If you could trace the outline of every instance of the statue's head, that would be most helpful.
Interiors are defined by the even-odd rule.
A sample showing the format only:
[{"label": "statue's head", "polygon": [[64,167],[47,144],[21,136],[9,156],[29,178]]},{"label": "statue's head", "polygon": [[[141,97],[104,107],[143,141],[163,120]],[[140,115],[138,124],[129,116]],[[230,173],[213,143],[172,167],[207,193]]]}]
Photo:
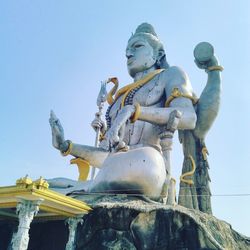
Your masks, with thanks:
[{"label": "statue's head", "polygon": [[126,49],[127,65],[129,73],[133,78],[136,73],[144,71],[152,67],[156,69],[163,68],[168,68],[168,65],[166,61],[165,51],[161,42],[157,36],[152,25],[147,23],[143,23],[138,26],[135,32],[131,37],[128,42],[127,48]]}]

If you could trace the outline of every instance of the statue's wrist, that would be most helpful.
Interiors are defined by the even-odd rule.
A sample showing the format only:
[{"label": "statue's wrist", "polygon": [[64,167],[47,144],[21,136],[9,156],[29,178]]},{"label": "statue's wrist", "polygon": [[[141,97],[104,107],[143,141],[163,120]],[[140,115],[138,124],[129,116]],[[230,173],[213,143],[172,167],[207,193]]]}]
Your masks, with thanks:
[{"label": "statue's wrist", "polygon": [[222,66],[218,65],[212,65],[214,66],[209,66],[206,70],[207,73],[214,71],[223,71],[224,69]]},{"label": "statue's wrist", "polygon": [[133,106],[135,107],[135,111],[134,112],[130,118],[131,123],[133,123],[138,120],[139,117],[141,112],[141,108],[139,103],[137,103]]},{"label": "statue's wrist", "polygon": [[60,146],[60,148],[59,148],[62,155],[65,156],[69,155],[71,152],[73,144],[72,143],[70,140],[67,140],[63,142]]},{"label": "statue's wrist", "polygon": [[107,126],[105,122],[104,122],[102,127],[101,128],[101,133],[104,134],[105,134],[107,130]]}]

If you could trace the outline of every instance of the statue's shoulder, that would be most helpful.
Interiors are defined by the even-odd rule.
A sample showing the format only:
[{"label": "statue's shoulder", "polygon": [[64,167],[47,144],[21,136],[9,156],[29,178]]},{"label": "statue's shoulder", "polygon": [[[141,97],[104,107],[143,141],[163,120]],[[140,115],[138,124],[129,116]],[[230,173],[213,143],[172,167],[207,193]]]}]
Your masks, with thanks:
[{"label": "statue's shoulder", "polygon": [[178,88],[183,94],[190,94],[192,93],[192,89],[190,81],[188,76],[185,71],[181,68],[177,66],[172,66],[162,72],[162,78],[165,83],[165,87],[168,94],[172,94],[171,93],[174,88]]},{"label": "statue's shoulder", "polygon": [[181,67],[177,66],[170,66],[170,67],[162,72],[163,78],[164,76],[167,80],[172,81],[177,80],[175,79],[180,80],[186,80],[188,77],[184,70]]}]

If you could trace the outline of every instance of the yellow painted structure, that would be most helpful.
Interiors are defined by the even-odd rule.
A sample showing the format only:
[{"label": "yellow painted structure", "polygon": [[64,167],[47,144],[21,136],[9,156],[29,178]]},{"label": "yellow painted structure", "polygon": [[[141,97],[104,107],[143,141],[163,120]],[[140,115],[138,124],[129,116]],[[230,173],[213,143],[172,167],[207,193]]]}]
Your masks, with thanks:
[{"label": "yellow painted structure", "polygon": [[83,202],[56,192],[49,189],[49,185],[43,178],[33,181],[27,176],[16,181],[16,185],[12,186],[0,187],[0,218],[6,218],[10,217],[19,218],[16,214],[16,207],[18,203],[21,199],[33,201],[40,201],[41,203],[39,206],[39,212],[36,216],[36,218],[42,218],[46,219],[53,218],[58,218],[75,217],[80,215],[85,214],[92,210],[90,206]]},{"label": "yellow painted structure", "polygon": [[79,176],[78,179],[79,181],[83,181],[87,180],[87,178],[89,174],[90,166],[89,162],[80,158],[74,158],[70,160],[70,164],[76,164],[78,167]]}]

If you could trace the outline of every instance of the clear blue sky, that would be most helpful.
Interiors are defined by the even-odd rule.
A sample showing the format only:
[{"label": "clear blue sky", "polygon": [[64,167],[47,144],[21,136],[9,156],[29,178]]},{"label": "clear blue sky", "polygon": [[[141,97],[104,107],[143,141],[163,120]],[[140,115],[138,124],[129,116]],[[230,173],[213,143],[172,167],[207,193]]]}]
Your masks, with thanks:
[{"label": "clear blue sky", "polygon": [[[48,121],[50,109],[54,110],[64,126],[66,138],[79,143],[93,145],[95,135],[90,126],[96,110],[96,99],[101,81],[111,76],[117,76],[123,85],[130,83],[131,79],[126,71],[125,49],[128,38],[138,25],[145,21],[153,24],[165,47],[170,65],[178,65],[188,73],[195,91],[199,95],[206,82],[206,74],[196,67],[193,61],[193,47],[201,41],[209,41],[214,45],[216,53],[225,69],[223,73],[223,93],[220,114],[207,137],[207,146],[209,150],[210,175],[212,180],[211,189],[213,194],[249,194],[250,158],[249,136],[250,120],[249,112],[250,106],[250,28],[250,1],[219,0],[203,1],[174,1],[170,0],[154,1],[62,1],[41,0],[35,1],[21,0],[0,2],[0,87],[0,112],[1,116],[0,131],[0,185],[13,185],[18,178],[28,174],[34,179],[40,176],[47,178],[60,176],[77,179],[77,167],[69,165],[70,157],[63,158],[51,145],[51,134]],[[214,196],[212,199],[214,215],[232,224],[233,228],[250,237],[250,196]],[[176,139],[172,160],[174,177],[178,180],[181,170],[182,154],[180,145]]]}]

